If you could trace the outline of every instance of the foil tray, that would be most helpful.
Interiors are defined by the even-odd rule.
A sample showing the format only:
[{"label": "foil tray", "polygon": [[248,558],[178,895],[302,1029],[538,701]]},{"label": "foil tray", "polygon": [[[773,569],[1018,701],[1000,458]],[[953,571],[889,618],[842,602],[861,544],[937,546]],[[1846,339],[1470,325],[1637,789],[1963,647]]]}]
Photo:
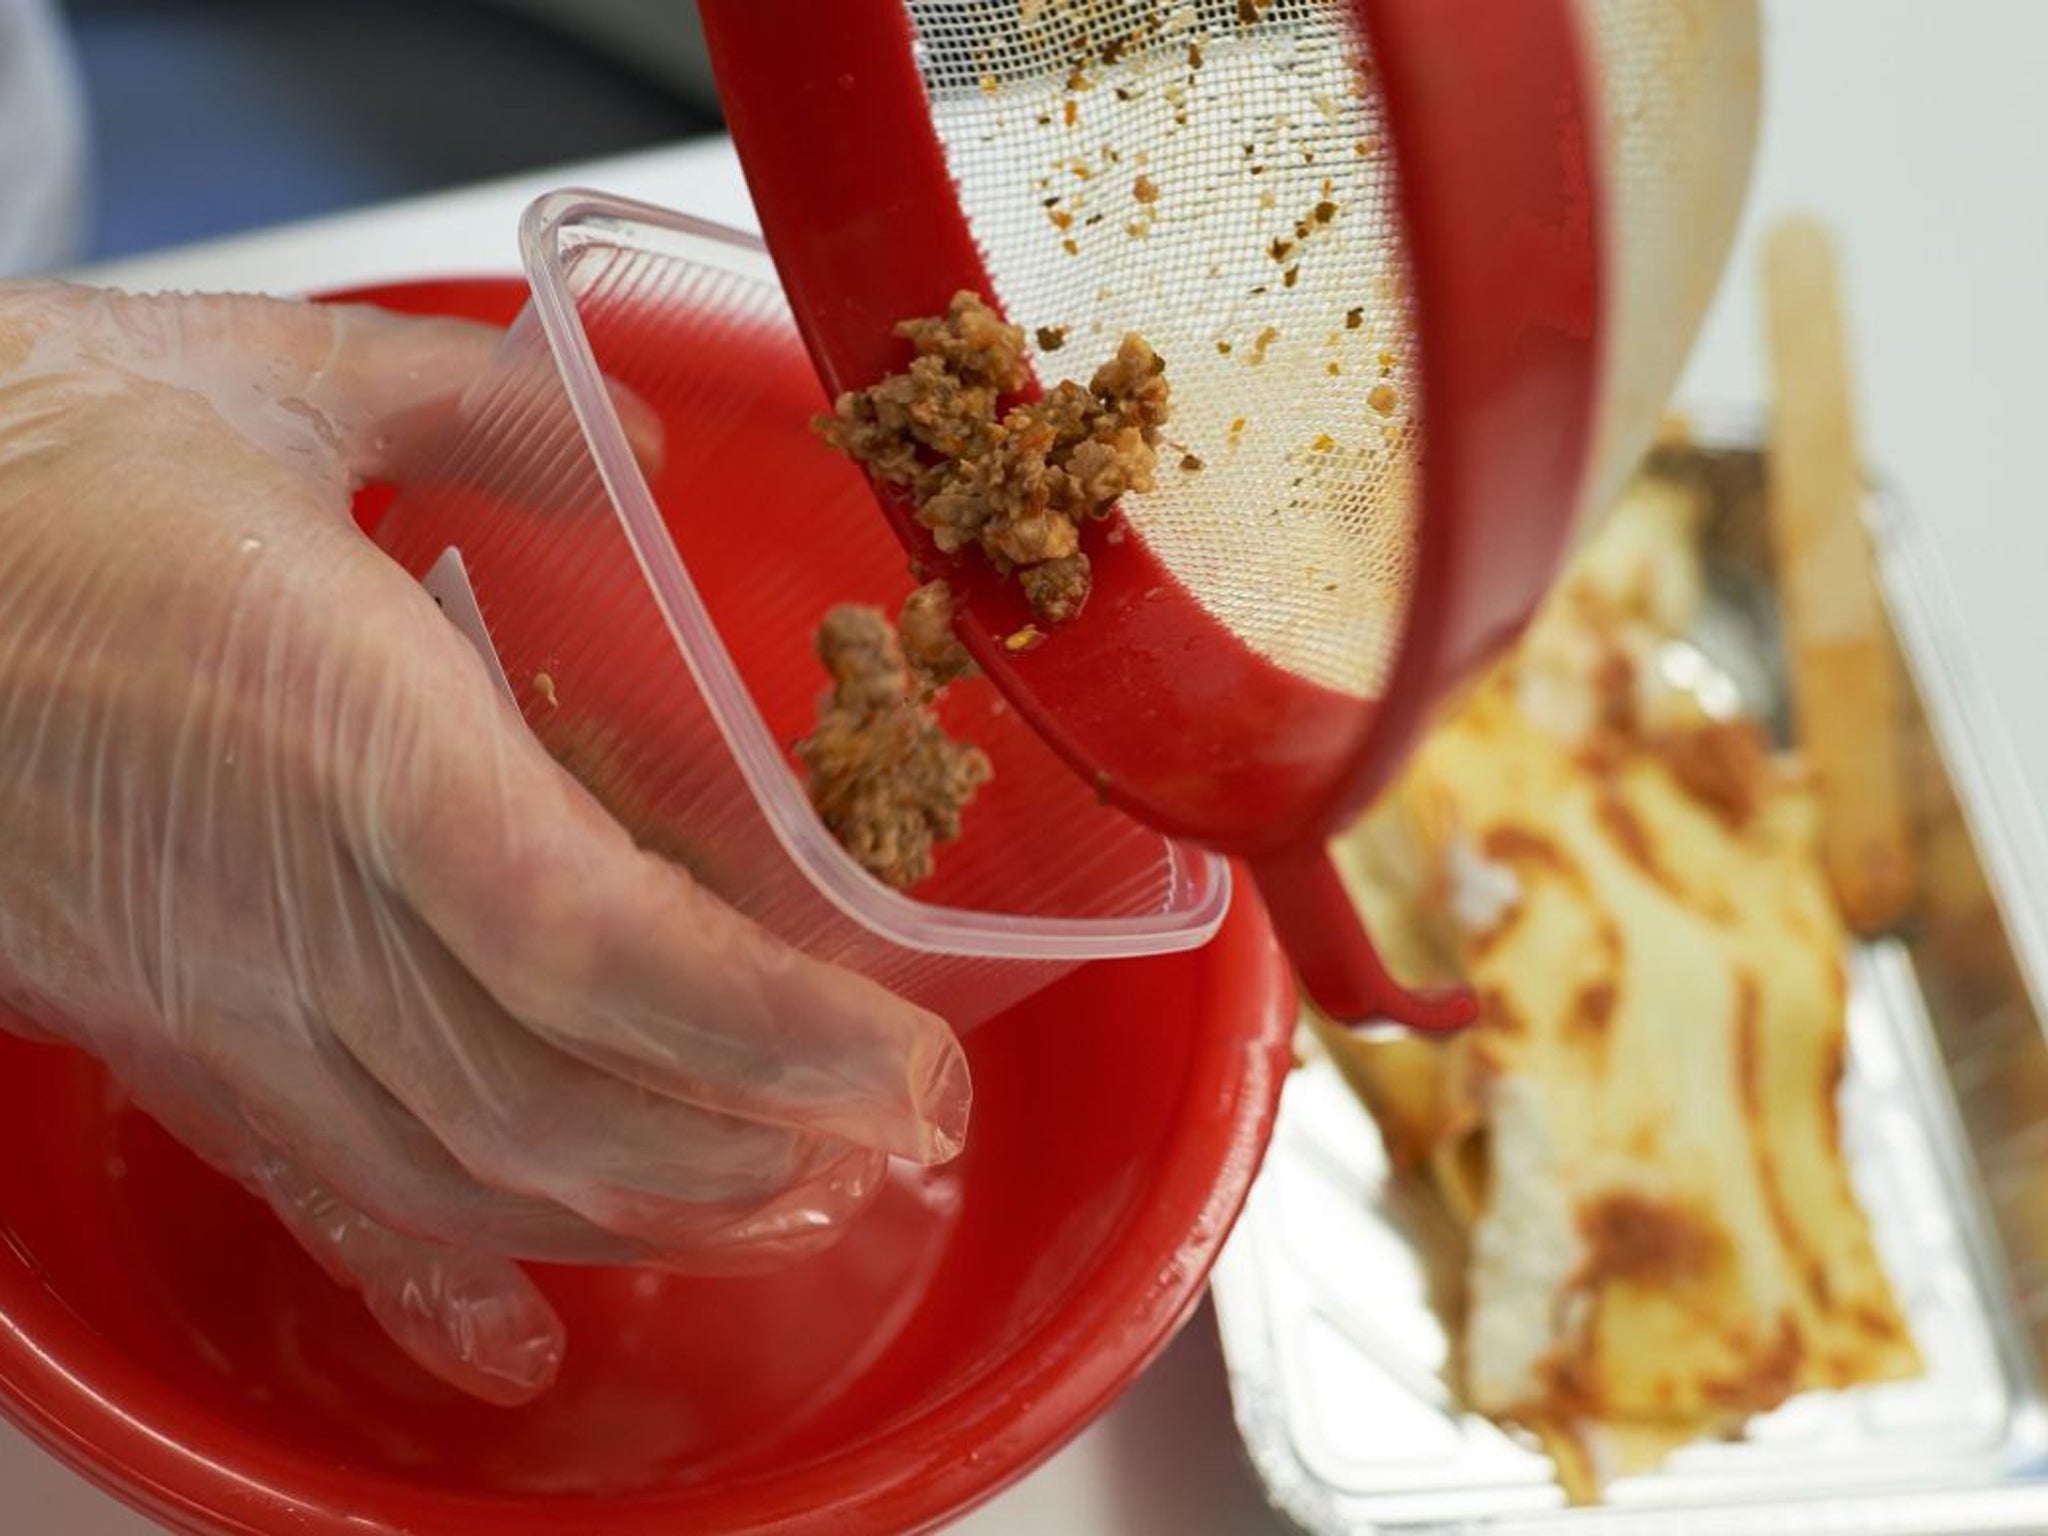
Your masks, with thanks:
[{"label": "foil tray", "polygon": [[[1601,1507],[1571,1508],[1534,1441],[1460,1408],[1444,1378],[1450,1336],[1432,1301],[1432,1256],[1453,1238],[1432,1202],[1392,1178],[1376,1129],[1331,1062],[1308,1045],[1285,1093],[1272,1151],[1212,1282],[1237,1423],[1275,1509],[1315,1536],[1497,1536],[1619,1531],[1705,1536],[1822,1532],[1940,1536],[2048,1530],[2048,1045],[2041,983],[2048,980],[2048,913],[2039,884],[2048,853],[2031,801],[1959,650],[1923,531],[1880,486],[1866,504],[1886,603],[1912,695],[1897,746],[1908,766],[1927,883],[1910,929],[1855,952],[1841,1121],[1852,1174],[1928,1370],[1915,1381],[1798,1397],[1752,1422],[1742,1440],[1692,1444],[1652,1473],[1611,1483]],[[1712,596],[1694,639],[1782,730],[1786,700],[1755,432],[1730,431],[1683,452],[1675,467],[1707,477],[1716,508],[1701,532]]]}]

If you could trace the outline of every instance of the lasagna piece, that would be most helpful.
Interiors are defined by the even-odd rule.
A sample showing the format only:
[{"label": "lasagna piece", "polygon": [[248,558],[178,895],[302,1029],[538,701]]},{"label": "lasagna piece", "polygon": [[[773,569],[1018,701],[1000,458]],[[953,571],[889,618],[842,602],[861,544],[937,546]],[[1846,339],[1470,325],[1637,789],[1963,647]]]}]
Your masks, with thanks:
[{"label": "lasagna piece", "polygon": [[1433,733],[1389,799],[1339,848],[1349,882],[1393,968],[1418,979],[1462,975],[1482,999],[1478,1025],[1448,1043],[1370,1039],[1318,1024],[1324,1042],[1375,1112],[1397,1164],[1431,1180],[1467,1234],[1456,1370],[1469,1405],[1539,1436],[1575,1500],[1699,1437],[1727,1435],[1795,1393],[1910,1376],[1920,1364],[1844,1166],[1835,1104],[1845,1053],[1847,934],[1820,864],[1816,797],[1700,657],[1681,643],[1701,603],[1696,491],[1649,479],[1577,562],[1517,650]]}]

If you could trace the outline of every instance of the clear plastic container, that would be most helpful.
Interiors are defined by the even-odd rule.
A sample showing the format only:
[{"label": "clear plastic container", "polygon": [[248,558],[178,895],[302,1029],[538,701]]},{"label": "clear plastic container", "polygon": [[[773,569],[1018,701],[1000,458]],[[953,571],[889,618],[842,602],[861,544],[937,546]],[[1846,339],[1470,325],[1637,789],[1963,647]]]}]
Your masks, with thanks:
[{"label": "clear plastic container", "polygon": [[798,948],[857,969],[969,1029],[1084,962],[1195,948],[1215,933],[1231,898],[1227,863],[1155,833],[1105,805],[978,679],[954,686],[941,710],[950,729],[988,750],[997,775],[968,811],[963,838],[941,850],[938,873],[911,897],[886,888],[848,858],[810,808],[789,747],[810,728],[825,679],[811,647],[815,627],[831,604],[855,599],[894,608],[914,582],[860,472],[813,438],[808,421],[825,403],[768,258],[757,241],[682,216],[592,193],[564,190],[530,207],[520,233],[531,298],[447,436],[378,524],[379,543],[418,576],[457,549],[506,680],[534,732],[642,841]]}]

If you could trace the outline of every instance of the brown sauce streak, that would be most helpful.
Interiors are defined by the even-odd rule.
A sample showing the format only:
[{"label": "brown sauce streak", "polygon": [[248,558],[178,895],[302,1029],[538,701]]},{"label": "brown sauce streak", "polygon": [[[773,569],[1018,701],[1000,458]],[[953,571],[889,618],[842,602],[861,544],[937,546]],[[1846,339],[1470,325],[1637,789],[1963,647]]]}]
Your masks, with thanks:
[{"label": "brown sauce streak", "polygon": [[1536,1416],[1554,1415],[1559,1418],[1597,1420],[1605,1416],[1605,1393],[1593,1361],[1589,1357],[1594,1330],[1588,1329],[1588,1339],[1569,1355],[1552,1355],[1544,1361],[1540,1374],[1541,1387],[1534,1410]]},{"label": "brown sauce streak", "polygon": [[1482,838],[1481,847],[1483,855],[1491,862],[1513,865],[1529,865],[1548,868],[1568,877],[1576,877],[1578,872],[1573,864],[1549,838],[1508,822],[1489,828]]},{"label": "brown sauce streak", "polygon": [[1685,792],[1732,828],[1741,829],[1752,820],[1769,794],[1773,775],[1769,745],[1759,724],[1751,718],[1711,722],[1659,737],[1653,746]]},{"label": "brown sauce streak", "polygon": [[1841,1141],[1839,1091],[1846,1067],[1846,1043],[1844,1035],[1838,1031],[1828,1042],[1821,1077],[1822,1119],[1829,1146],[1840,1147]]},{"label": "brown sauce streak", "polygon": [[1682,895],[1682,890],[1660,863],[1653,843],[1639,818],[1618,794],[1609,789],[1601,794],[1597,803],[1597,814],[1604,827],[1629,860],[1649,879],[1675,894]]},{"label": "brown sauce streak", "polygon": [[1720,1407],[1749,1412],[1763,1411],[1781,1403],[1793,1392],[1804,1357],[1804,1347],[1791,1318],[1783,1317],[1771,1346],[1758,1356],[1748,1370],[1740,1375],[1703,1381],[1701,1391],[1705,1400]]},{"label": "brown sauce streak", "polygon": [[1753,1134],[1761,1128],[1763,1113],[1760,1076],[1759,1039],[1761,997],[1755,977],[1747,973],[1738,975],[1735,1045],[1737,1081],[1744,1114],[1751,1125]]},{"label": "brown sauce streak", "polygon": [[1602,1047],[1606,1042],[1618,1001],[1617,988],[1611,980],[1600,980],[1582,987],[1575,998],[1567,1026],[1568,1033],[1585,1043]]},{"label": "brown sauce streak", "polygon": [[1499,920],[1483,931],[1471,935],[1467,941],[1468,950],[1474,960],[1483,959],[1516,930],[1521,916],[1526,909],[1526,903],[1519,900],[1506,910]]},{"label": "brown sauce streak", "polygon": [[1528,1033],[1527,1022],[1505,992],[1488,986],[1479,992],[1480,1026],[1509,1037],[1525,1037]]},{"label": "brown sauce streak", "polygon": [[1831,1310],[1834,1300],[1832,1286],[1825,1267],[1818,1258],[1809,1255],[1804,1270],[1805,1283],[1817,1306],[1824,1311]]},{"label": "brown sauce streak", "polygon": [[1598,723],[1600,727],[1626,736],[1634,734],[1636,723],[1636,667],[1629,657],[1618,650],[1609,650],[1598,663],[1592,679],[1596,698]]},{"label": "brown sauce streak", "polygon": [[1725,1258],[1728,1243],[1722,1232],[1697,1214],[1673,1202],[1619,1190],[1602,1196],[1578,1213],[1578,1228],[1588,1251],[1577,1281],[1592,1290],[1614,1281],[1655,1286],[1676,1286],[1707,1275]]},{"label": "brown sauce streak", "polygon": [[1847,1309],[1846,1314],[1850,1322],[1862,1333],[1873,1340],[1889,1342],[1899,1338],[1899,1330],[1895,1320],[1881,1309],[1866,1302],[1858,1302]]}]

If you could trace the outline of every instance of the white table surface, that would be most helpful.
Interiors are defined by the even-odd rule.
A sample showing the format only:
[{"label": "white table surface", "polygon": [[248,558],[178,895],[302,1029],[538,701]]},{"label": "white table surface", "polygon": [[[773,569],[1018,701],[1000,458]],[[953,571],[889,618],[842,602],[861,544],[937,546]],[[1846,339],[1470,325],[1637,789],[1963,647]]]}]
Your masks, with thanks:
[{"label": "white table surface", "polygon": [[[1937,533],[1961,624],[1958,638],[1998,703],[1998,721],[2031,780],[2048,781],[2048,690],[2037,682],[2048,643],[2048,508],[2035,462],[2048,411],[2048,93],[2038,83],[2048,52],[2048,3],[2038,0],[1768,0],[1767,122],[1750,209],[1735,261],[1680,391],[1681,403],[1755,401],[1763,388],[1753,249],[1760,218],[1798,206],[1827,215],[1844,241],[1858,346],[1868,455]],[[85,275],[130,287],[301,290],[384,278],[513,268],[516,215],[535,194],[568,184],[598,187],[748,227],[753,217],[730,149],[718,143],[644,153],[124,262]],[[1030,1533],[1251,1536],[1277,1529],[1238,1460],[1213,1334],[1205,1313],[1125,1401],[1039,1472],[955,1528],[972,1536]],[[0,1427],[0,1528],[30,1536],[144,1536],[150,1529]]]}]

